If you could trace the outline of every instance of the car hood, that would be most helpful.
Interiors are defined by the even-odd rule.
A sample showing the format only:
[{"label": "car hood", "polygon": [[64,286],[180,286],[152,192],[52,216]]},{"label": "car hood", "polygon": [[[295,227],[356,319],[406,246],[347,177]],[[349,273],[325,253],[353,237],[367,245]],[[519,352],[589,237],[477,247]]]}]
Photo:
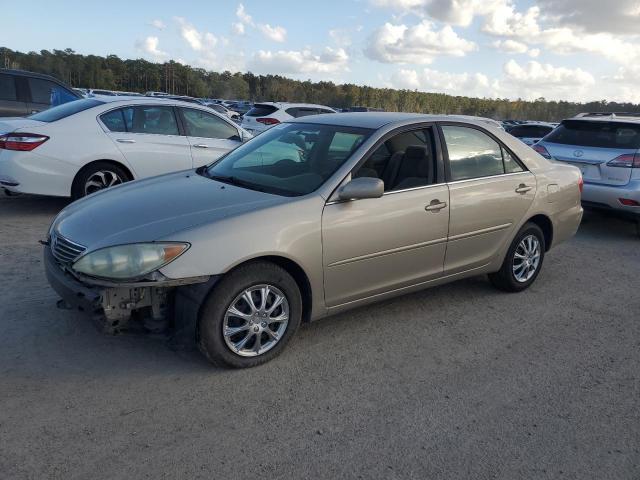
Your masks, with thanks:
[{"label": "car hood", "polygon": [[51,226],[56,232],[72,241],[85,246],[90,250],[120,244],[154,241],[188,228],[284,202],[286,198],[217,182],[191,171],[186,171],[129,183],[94,194],[71,204],[60,213]]}]

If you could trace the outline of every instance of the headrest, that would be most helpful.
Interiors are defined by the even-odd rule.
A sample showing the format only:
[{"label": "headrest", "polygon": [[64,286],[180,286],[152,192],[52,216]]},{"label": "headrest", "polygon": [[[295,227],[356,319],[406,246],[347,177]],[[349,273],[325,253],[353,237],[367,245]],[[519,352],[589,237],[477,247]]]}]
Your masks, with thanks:
[{"label": "headrest", "polygon": [[427,147],[423,146],[412,145],[407,147],[405,151],[405,159],[410,160],[418,160],[423,159],[429,156]]}]

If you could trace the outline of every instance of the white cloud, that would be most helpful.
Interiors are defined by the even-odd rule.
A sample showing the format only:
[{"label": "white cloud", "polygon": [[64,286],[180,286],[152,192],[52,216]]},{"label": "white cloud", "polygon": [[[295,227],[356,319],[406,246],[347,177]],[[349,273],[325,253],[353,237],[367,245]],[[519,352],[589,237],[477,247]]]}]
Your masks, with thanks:
[{"label": "white cloud", "polygon": [[391,83],[394,87],[407,89],[469,96],[492,97],[496,96],[491,81],[486,75],[479,73],[472,74],[466,73],[455,73],[443,72],[427,68],[420,71],[408,69],[402,69],[394,73],[391,78]]},{"label": "white cloud", "polygon": [[280,26],[272,26],[268,24],[260,24],[256,27],[263,33],[263,35],[267,38],[273,41],[283,43],[286,39],[286,29]]},{"label": "white cloud", "polygon": [[254,26],[254,23],[252,17],[247,13],[243,4],[239,4],[236,11],[236,15],[239,20],[244,24],[251,26]]},{"label": "white cloud", "polygon": [[311,50],[291,51],[280,50],[275,52],[260,50],[254,56],[249,66],[251,69],[262,73],[287,74],[310,73],[330,73],[347,69],[349,57],[345,50],[341,48],[335,49],[328,47],[320,54],[313,53]]},{"label": "white cloud", "polygon": [[175,17],[175,19],[179,25],[182,38],[188,43],[193,50],[198,52],[212,50],[218,42],[217,36],[209,32],[200,32],[191,24],[182,17]]},{"label": "white cloud", "polygon": [[433,29],[433,24],[426,20],[414,26],[409,27],[403,24],[397,25],[387,23],[373,32],[369,38],[365,53],[369,58],[386,63],[399,63],[430,64],[436,56],[445,55],[461,57],[477,48],[476,44],[458,36],[456,32],[448,25],[437,31]]},{"label": "white cloud", "polygon": [[466,26],[470,25],[473,19],[477,15],[485,15],[498,5],[503,4],[505,0],[370,0],[374,6],[391,8],[404,13],[410,12],[423,17],[427,16],[440,21],[455,25]]},{"label": "white cloud", "polygon": [[536,58],[540,56],[541,50],[537,48],[532,48],[534,49],[531,49],[527,52],[528,54],[531,58]]},{"label": "white cloud", "polygon": [[522,54],[527,52],[528,48],[526,44],[510,39],[505,40],[497,40],[492,43],[492,46],[502,52],[512,54]]},{"label": "white cloud", "polygon": [[154,19],[151,23],[150,21],[150,25],[160,30],[164,30],[166,27],[166,25],[162,20],[158,19]]},{"label": "white cloud", "polygon": [[596,0],[537,0],[543,11],[562,25],[570,25],[591,33],[599,33],[606,32],[614,34],[630,34],[634,35],[639,33],[638,27],[640,20],[640,2],[636,0],[616,0],[612,1]]},{"label": "white cloud", "polygon": [[243,23],[239,22],[236,22],[232,23],[232,30],[235,34],[240,35],[244,35],[245,33],[245,27]]},{"label": "white cloud", "polygon": [[164,59],[168,57],[168,53],[159,49],[159,41],[158,37],[154,36],[147,36],[144,40],[136,42],[136,48],[141,51],[151,56],[156,60],[160,60]]}]

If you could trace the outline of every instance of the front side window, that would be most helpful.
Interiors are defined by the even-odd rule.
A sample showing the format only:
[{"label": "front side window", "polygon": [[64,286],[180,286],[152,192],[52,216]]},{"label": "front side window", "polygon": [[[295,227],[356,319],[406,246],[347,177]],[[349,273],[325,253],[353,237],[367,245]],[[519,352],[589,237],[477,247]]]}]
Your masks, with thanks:
[{"label": "front side window", "polygon": [[207,168],[202,174],[214,179],[248,188],[286,196],[296,196],[311,193],[321,186],[353,153],[371,134],[371,130],[358,128],[335,126],[293,123],[277,125],[232,151],[220,160]]},{"label": "front side window", "polygon": [[16,89],[15,80],[13,76],[4,74],[0,74],[0,100],[13,101],[17,101],[17,93]]},{"label": "front side window", "polygon": [[183,114],[184,124],[187,136],[217,139],[231,139],[238,138],[238,131],[233,127],[223,120],[216,116],[197,109],[181,109]]},{"label": "front side window", "polygon": [[386,192],[429,185],[434,183],[436,167],[434,150],[433,133],[432,128],[425,128],[398,134],[387,140],[372,153],[362,166],[353,172],[353,177],[371,177],[383,180]]},{"label": "front side window", "polygon": [[[451,179],[453,181],[499,175],[505,173],[505,161],[503,157],[503,148],[494,140],[486,134],[477,129],[466,127],[446,125],[442,127],[448,153]],[[510,158],[510,162],[515,162],[514,158]],[[509,168],[514,168],[511,164]]]}]

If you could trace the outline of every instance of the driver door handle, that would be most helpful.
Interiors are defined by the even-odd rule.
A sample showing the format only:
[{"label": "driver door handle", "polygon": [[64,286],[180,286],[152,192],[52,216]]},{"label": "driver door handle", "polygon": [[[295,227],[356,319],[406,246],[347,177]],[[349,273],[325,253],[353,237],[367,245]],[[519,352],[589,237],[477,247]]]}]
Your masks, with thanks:
[{"label": "driver door handle", "polygon": [[195,148],[208,148],[210,147],[206,144],[196,144],[192,146]]},{"label": "driver door handle", "polygon": [[520,184],[515,190],[515,192],[522,194],[529,192],[534,187],[528,186],[525,184]]},{"label": "driver door handle", "polygon": [[437,212],[446,207],[448,203],[444,202],[440,202],[438,199],[432,201],[429,205],[425,206],[425,210],[428,211],[433,212]]},{"label": "driver door handle", "polygon": [[136,141],[132,139],[117,139],[117,142],[122,143],[127,143],[129,144],[136,143]]}]

